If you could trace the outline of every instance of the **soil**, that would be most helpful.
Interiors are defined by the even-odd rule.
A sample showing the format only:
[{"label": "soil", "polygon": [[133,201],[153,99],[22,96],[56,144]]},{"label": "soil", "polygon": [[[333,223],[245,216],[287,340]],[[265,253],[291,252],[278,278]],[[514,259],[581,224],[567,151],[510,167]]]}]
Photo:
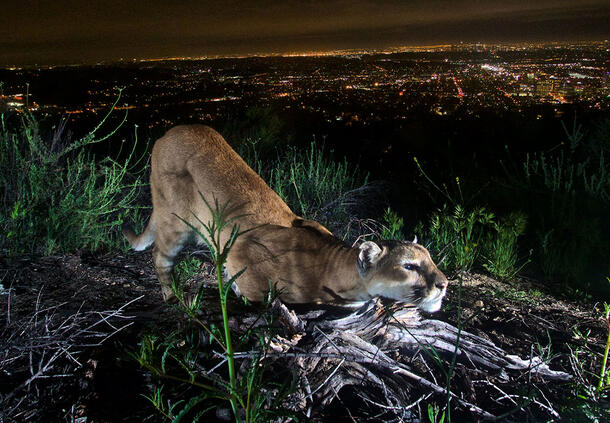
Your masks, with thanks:
[{"label": "soil", "polygon": [[[0,308],[0,406],[0,421],[50,421],[103,422],[164,421],[142,394],[150,395],[151,375],[142,369],[129,353],[138,350],[138,342],[144,333],[172,331],[185,317],[174,308],[163,303],[152,265],[150,251],[113,254],[94,254],[87,252],[60,256],[34,257],[0,261]],[[587,347],[599,355],[590,355],[585,368],[598,369],[608,330],[601,316],[601,305],[583,301],[569,301],[552,296],[537,282],[524,279],[508,284],[480,274],[467,274],[461,284],[455,282],[450,286],[443,310],[428,317],[458,325],[458,315],[464,330],[488,339],[510,353],[527,359],[531,354],[540,355],[541,348],[550,348],[552,369],[574,373],[569,357],[572,349]],[[126,308],[94,327],[103,333],[91,343],[75,337],[72,348],[41,377],[26,384],[43,360],[39,341],[45,338],[49,326],[59,327],[76,313],[86,321],[100,321],[105,312],[117,309],[127,304]],[[205,261],[197,277],[190,281],[191,287],[203,283],[213,288],[213,266]],[[566,399],[575,398],[574,383],[566,383],[561,388]],[[215,311],[211,308],[203,313],[212,316]]]}]

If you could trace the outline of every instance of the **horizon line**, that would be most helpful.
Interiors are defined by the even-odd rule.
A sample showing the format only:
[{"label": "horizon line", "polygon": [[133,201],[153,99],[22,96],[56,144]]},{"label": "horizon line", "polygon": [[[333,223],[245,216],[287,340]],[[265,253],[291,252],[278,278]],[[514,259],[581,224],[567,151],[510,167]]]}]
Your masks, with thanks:
[{"label": "horizon line", "polygon": [[448,43],[391,46],[379,48],[324,49],[309,51],[267,52],[232,54],[220,54],[196,56],[172,56],[136,58],[138,57],[99,60],[95,62],[81,62],[46,64],[6,65],[0,65],[0,69],[9,70],[14,70],[32,68],[45,68],[107,65],[123,63],[138,63],[172,61],[202,61],[209,60],[230,59],[300,57],[325,57],[355,55],[387,55],[428,50],[435,50],[453,47],[481,46],[485,47],[538,45],[540,46],[578,44],[599,44],[610,43],[609,39],[587,40],[583,39],[572,41],[563,40],[549,41],[512,41],[508,42],[492,41],[459,41]]}]

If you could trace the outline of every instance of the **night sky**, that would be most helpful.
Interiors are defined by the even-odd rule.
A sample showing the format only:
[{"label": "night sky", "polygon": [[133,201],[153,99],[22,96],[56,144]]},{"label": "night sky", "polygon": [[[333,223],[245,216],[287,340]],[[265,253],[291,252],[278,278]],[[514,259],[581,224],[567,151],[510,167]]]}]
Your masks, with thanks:
[{"label": "night sky", "polygon": [[86,63],[123,58],[150,58],[325,51],[336,49],[377,48],[477,41],[486,42],[604,40],[610,38],[610,0],[362,0],[252,1],[212,0],[208,1],[136,0],[79,1],[69,0],[40,1],[32,0],[3,0],[0,9],[0,65]]}]

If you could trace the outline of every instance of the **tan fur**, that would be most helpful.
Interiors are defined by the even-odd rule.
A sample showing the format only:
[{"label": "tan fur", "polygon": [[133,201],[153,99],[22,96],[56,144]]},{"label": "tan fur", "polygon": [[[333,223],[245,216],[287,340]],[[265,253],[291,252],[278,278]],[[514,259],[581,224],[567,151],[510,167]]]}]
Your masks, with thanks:
[{"label": "tan fur", "polygon": [[[246,267],[245,273],[237,280],[239,292],[251,300],[260,301],[272,285],[285,303],[317,303],[352,304],[379,296],[415,305],[427,311],[437,311],[446,292],[447,279],[438,269],[425,248],[415,243],[395,241],[364,242],[359,248],[350,248],[334,237],[309,228],[293,228],[268,225],[251,232],[238,239],[232,261],[227,267],[229,274],[233,274]],[[414,269],[406,270],[405,265],[411,265]]]},{"label": "tan fur", "polygon": [[[210,211],[200,197],[200,192],[209,202],[214,198],[222,205],[228,202],[239,207],[233,210],[233,216],[240,215],[238,222],[242,230],[256,228],[238,239],[227,260],[226,267],[230,274],[235,274],[244,268],[248,269],[237,281],[240,292],[252,301],[260,301],[272,285],[277,287],[283,301],[291,303],[335,303],[361,301],[379,295],[399,301],[409,302],[434,311],[439,307],[447,282],[424,248],[414,243],[389,242],[376,244],[367,241],[358,249],[346,247],[321,224],[297,217],[284,202],[237,154],[214,129],[200,125],[174,127],[158,140],[153,147],[151,163],[151,185],[153,212],[145,231],[139,235],[126,228],[123,232],[134,249],[142,250],[154,242],[153,259],[164,298],[168,301],[172,296],[170,277],[174,259],[183,246],[193,235],[193,231],[175,216],[181,216],[195,226],[199,226],[195,216],[205,223],[211,220]],[[407,271],[402,266],[409,260],[417,263],[419,271]],[[222,244],[229,234],[227,229],[220,238]]]}]

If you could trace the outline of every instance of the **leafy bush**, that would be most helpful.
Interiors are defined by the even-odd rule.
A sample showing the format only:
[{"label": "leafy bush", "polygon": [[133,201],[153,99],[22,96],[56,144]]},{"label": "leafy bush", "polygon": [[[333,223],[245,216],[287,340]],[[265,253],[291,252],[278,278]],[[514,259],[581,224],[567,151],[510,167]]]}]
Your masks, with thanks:
[{"label": "leafy bush", "polygon": [[79,140],[71,142],[64,134],[65,124],[61,124],[51,138],[43,137],[37,120],[32,114],[26,113],[22,115],[0,115],[0,231],[5,235],[0,238],[0,250],[9,255],[38,252],[48,254],[58,251],[64,252],[82,248],[96,249],[102,246],[122,246],[120,235],[114,229],[128,213],[135,220],[139,220],[139,210],[133,204],[142,183],[140,177],[132,177],[128,174],[135,161],[133,149],[124,164],[107,157],[97,162],[94,156],[85,150],[88,145],[101,142],[112,136],[117,128],[102,136],[97,135],[110,113],[102,121],[95,129]]}]

